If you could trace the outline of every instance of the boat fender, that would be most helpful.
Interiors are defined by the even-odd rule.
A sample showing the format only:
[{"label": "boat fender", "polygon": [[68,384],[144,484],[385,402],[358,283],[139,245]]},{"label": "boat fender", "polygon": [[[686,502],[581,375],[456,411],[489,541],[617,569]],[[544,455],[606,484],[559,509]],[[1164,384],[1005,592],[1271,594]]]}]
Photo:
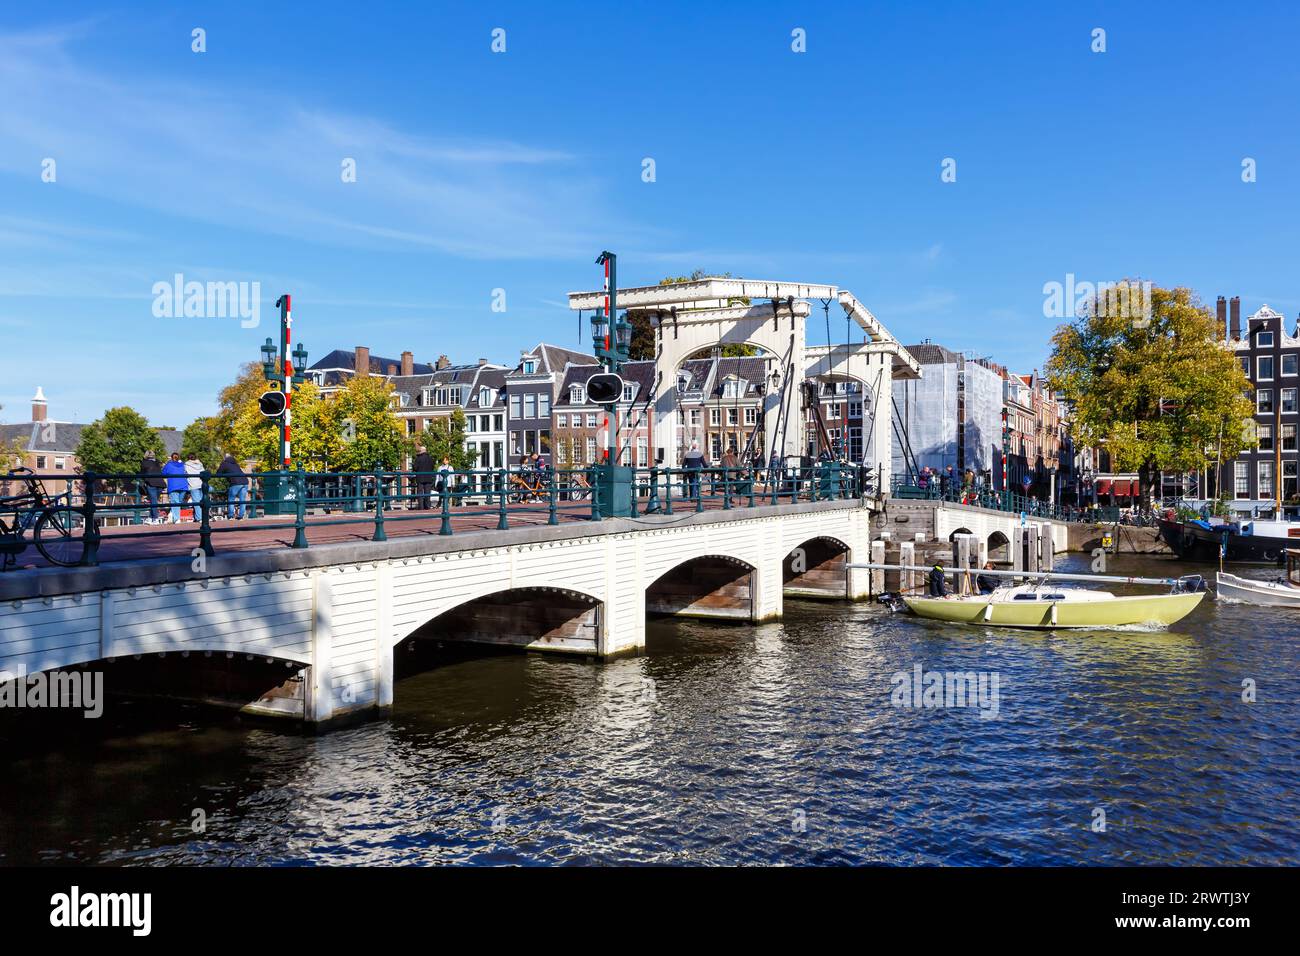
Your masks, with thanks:
[{"label": "boat fender", "polygon": [[1057,607],[1057,602],[1053,602],[1050,606],[1050,623],[1055,626],[1058,622]]},{"label": "boat fender", "polygon": [[986,622],[991,620],[993,605],[991,600],[985,606],[983,614],[983,620]]}]

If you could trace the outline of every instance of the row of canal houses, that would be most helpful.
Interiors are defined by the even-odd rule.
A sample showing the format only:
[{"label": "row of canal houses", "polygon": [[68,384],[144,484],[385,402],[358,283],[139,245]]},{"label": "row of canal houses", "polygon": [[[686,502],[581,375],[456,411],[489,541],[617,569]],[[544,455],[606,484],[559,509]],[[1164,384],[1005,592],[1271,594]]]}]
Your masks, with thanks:
[{"label": "row of canal houses", "polygon": [[[1102,503],[1111,503],[1117,492],[1132,494],[1127,478],[1099,475],[1095,461],[1075,453],[1069,442],[1067,410],[1038,375],[1016,375],[986,359],[969,358],[928,341],[908,347],[926,369],[922,380],[894,382],[893,405],[900,422],[893,449],[893,474],[913,477],[923,468],[962,475],[969,469],[986,486],[1064,502],[1095,500],[1097,486],[1107,488]],[[580,467],[600,460],[609,441],[606,410],[588,400],[585,383],[599,368],[593,355],[541,342],[510,367],[481,359],[471,364],[453,364],[445,354],[432,363],[416,363],[410,351],[395,360],[372,355],[367,347],[332,351],[309,369],[320,388],[330,392],[353,375],[380,375],[393,385],[395,410],[412,436],[459,409],[465,414],[467,450],[478,455],[479,468],[510,468],[537,452],[558,468]],[[741,457],[763,460],[761,418],[766,376],[762,358],[714,355],[686,361],[677,372],[677,423],[675,447],[658,452],[652,438],[654,362],[634,361],[624,365],[625,392],[618,410],[620,462],[644,468],[655,463],[677,465],[694,442],[712,462],[731,449]],[[804,400],[812,456],[827,444],[835,456],[860,461],[870,408],[857,382],[817,382]]]}]

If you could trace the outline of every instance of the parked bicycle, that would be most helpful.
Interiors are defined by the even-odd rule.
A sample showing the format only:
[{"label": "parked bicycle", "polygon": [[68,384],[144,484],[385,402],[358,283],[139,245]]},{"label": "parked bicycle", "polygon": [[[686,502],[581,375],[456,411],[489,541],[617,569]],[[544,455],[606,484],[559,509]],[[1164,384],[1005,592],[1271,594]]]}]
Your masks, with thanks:
[{"label": "parked bicycle", "polygon": [[5,477],[5,485],[17,481],[26,487],[22,494],[0,497],[0,570],[8,571],[27,546],[26,534],[30,529],[37,551],[53,565],[71,567],[81,563],[85,553],[85,542],[81,530],[85,522],[80,508],[73,506],[70,492],[53,496],[49,495],[41,481],[27,467],[10,470]]}]

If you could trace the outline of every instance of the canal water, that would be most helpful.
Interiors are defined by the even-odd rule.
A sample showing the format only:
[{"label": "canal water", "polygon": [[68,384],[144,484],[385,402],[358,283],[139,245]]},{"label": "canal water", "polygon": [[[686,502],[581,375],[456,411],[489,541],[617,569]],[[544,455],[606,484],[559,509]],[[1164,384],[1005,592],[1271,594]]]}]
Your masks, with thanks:
[{"label": "canal water", "polygon": [[[604,665],[524,654],[447,654],[430,669],[398,682],[393,718],[319,736],[287,733],[202,710],[111,701],[101,720],[64,720],[46,727],[0,722],[6,769],[0,788],[0,863],[207,864],[1295,864],[1300,861],[1300,612],[1213,603],[1212,597],[1170,631],[1044,633],[955,627],[890,613],[874,605],[788,601],[783,622],[755,626],[668,620],[650,622],[648,653]],[[897,675],[913,675],[928,672],[974,672],[986,680],[976,706],[920,707]],[[1155,558],[1112,560],[1110,572],[1163,575],[1193,569]],[[1243,701],[1243,681],[1253,681],[1255,702]]]}]

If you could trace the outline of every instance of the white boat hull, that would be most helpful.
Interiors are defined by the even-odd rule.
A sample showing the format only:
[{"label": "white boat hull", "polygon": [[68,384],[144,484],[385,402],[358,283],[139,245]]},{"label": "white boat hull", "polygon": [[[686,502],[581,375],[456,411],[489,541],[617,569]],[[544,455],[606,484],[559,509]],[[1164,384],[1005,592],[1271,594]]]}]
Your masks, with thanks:
[{"label": "white boat hull", "polygon": [[1219,600],[1228,600],[1261,605],[1300,608],[1300,587],[1295,587],[1282,583],[1274,583],[1241,578],[1235,575],[1221,572],[1216,575],[1216,595]]}]

